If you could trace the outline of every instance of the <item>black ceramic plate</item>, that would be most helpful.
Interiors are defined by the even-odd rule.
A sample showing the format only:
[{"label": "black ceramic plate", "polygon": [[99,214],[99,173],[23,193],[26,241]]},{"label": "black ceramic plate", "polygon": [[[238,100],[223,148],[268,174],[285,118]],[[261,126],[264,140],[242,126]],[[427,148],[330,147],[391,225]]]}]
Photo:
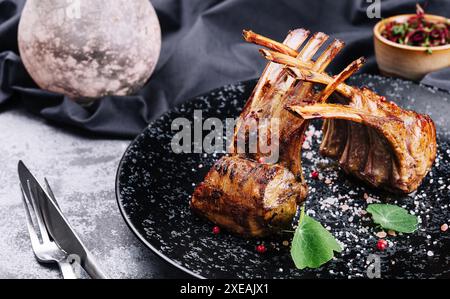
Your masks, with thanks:
[{"label": "black ceramic plate", "polygon": [[[304,169],[311,193],[307,201],[308,212],[330,230],[344,246],[344,251],[333,260],[319,269],[311,270],[296,270],[290,257],[289,249],[282,242],[293,237],[288,233],[269,240],[248,240],[223,232],[217,236],[212,233],[212,224],[192,214],[189,207],[189,201],[195,185],[202,181],[209,168],[220,155],[192,154],[173,154],[170,144],[172,139],[171,122],[180,116],[193,120],[193,109],[203,110],[203,117],[217,117],[221,119],[238,116],[256,82],[252,81],[226,86],[194,99],[166,114],[149,126],[129,147],[123,157],[118,170],[116,185],[117,198],[121,212],[134,233],[151,249],[166,260],[196,277],[213,278],[348,278],[367,277],[367,258],[372,254],[379,256],[381,263],[381,277],[386,278],[423,278],[450,277],[450,230],[444,233],[440,231],[441,224],[450,223],[450,175],[450,151],[449,140],[450,94],[409,82],[370,75],[361,75],[353,78],[350,83],[357,86],[366,85],[404,107],[431,115],[437,125],[439,150],[437,161],[432,171],[416,193],[405,197],[397,197],[370,189],[342,173],[334,162],[319,157],[317,149],[321,138],[320,122],[315,122],[310,128],[306,148],[303,152]],[[420,230],[412,234],[388,237],[390,248],[384,252],[377,251],[376,244],[378,238],[374,235],[381,230],[374,226],[364,211],[368,203],[379,200],[403,206],[421,218]],[[312,180],[309,175],[315,169],[320,170],[323,180]],[[257,253],[255,247],[263,242],[269,250],[264,254]]]}]

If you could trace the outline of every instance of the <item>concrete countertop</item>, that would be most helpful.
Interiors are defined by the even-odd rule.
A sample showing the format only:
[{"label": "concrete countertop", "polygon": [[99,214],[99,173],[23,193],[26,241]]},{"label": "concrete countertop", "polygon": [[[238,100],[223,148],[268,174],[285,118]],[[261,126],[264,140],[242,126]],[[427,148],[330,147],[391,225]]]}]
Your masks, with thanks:
[{"label": "concrete countertop", "polygon": [[0,189],[0,278],[62,278],[57,267],[44,266],[37,263],[32,252],[29,236],[26,227],[25,213],[20,196],[17,166],[18,160],[23,160],[40,181],[47,177],[61,207],[68,220],[97,259],[102,268],[113,278],[187,278],[185,274],[166,263],[141,244],[126,225],[119,211],[115,196],[115,176],[119,161],[130,141],[89,138],[51,125],[41,119],[19,110],[0,112],[0,181],[3,185]]}]

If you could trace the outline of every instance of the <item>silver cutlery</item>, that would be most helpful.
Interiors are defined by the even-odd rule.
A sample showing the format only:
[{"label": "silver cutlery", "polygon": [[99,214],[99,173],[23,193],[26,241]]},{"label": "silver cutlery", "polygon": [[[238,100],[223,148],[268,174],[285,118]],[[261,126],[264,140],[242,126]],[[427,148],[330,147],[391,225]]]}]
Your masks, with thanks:
[{"label": "silver cutlery", "polygon": [[[21,185],[22,198],[26,213],[28,231],[30,236],[32,248],[36,258],[41,263],[57,263],[62,273],[64,279],[77,279],[74,269],[68,260],[68,256],[50,239],[48,232],[43,221],[41,212],[37,207],[37,202],[32,195],[30,201],[27,200],[23,189]],[[35,229],[35,225],[32,219],[36,220],[39,231],[40,239]],[[34,217],[31,216],[33,213]]]},{"label": "silver cutlery", "polygon": [[[56,201],[53,193],[47,180],[45,180],[45,190],[39,183],[21,160],[18,166],[19,176],[21,183],[22,192],[24,199],[24,203],[31,202],[31,205],[26,205],[28,224],[30,231],[30,218],[31,220],[31,228],[33,223],[29,211],[33,208],[40,231],[44,231],[45,240],[47,245],[52,242],[60,252],[52,252],[52,254],[58,253],[63,255],[48,256],[45,251],[39,251],[40,256],[45,258],[41,260],[36,253],[36,257],[43,263],[45,260],[56,262],[60,265],[61,270],[65,275],[69,275],[67,266],[64,262],[68,262],[68,257],[75,258],[88,274],[95,279],[104,279],[108,278],[98,265],[93,256],[86,248],[61,211]],[[35,235],[36,231],[33,229],[29,236],[33,235],[32,242],[36,243]],[[69,262],[70,269],[74,270]],[[55,249],[53,244],[51,249]]]}]

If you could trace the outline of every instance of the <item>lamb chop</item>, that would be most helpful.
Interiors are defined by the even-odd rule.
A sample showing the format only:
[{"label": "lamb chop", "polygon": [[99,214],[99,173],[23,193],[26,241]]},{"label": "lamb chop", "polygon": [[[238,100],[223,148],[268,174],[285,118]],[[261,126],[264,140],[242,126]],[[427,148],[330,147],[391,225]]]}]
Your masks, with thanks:
[{"label": "lamb chop", "polygon": [[[265,58],[288,66],[292,76],[300,80],[317,83],[325,86],[324,90],[316,95],[313,105],[289,105],[288,109],[295,114],[306,120],[319,118],[324,119],[323,132],[324,136],[320,151],[323,156],[337,159],[342,169],[373,186],[397,193],[410,193],[416,190],[431,168],[435,160],[437,151],[435,126],[431,118],[427,115],[423,115],[403,109],[367,88],[357,89],[343,83],[349,77],[351,66],[334,78],[301,65],[295,57],[295,53],[264,52]],[[328,103],[325,103],[335,91],[340,95]],[[357,61],[352,64],[363,63]]]},{"label": "lamb chop", "polygon": [[[191,202],[193,211],[222,227],[240,235],[252,237],[262,237],[284,228],[289,227],[296,212],[298,204],[304,201],[307,195],[307,188],[303,175],[301,160],[301,151],[304,133],[309,121],[295,116],[283,108],[287,105],[293,106],[306,104],[313,96],[313,83],[301,81],[291,76],[290,71],[285,66],[269,62],[237,122],[235,133],[231,148],[231,155],[222,158],[211,169],[202,183],[195,189]],[[244,38],[248,41],[261,45],[289,57],[294,56],[297,63],[321,74],[343,47],[343,43],[337,39],[332,42],[316,61],[311,60],[328,38],[324,33],[316,33],[306,42],[310,33],[302,28],[290,32],[284,43],[279,43],[249,31],[244,31]],[[258,146],[255,152],[249,152],[243,147],[254,133],[247,124],[254,122],[259,122],[264,119],[279,120],[279,130],[268,130],[268,140],[280,149],[278,161],[268,161],[269,155]],[[304,47],[298,52],[296,51],[304,43]]]},{"label": "lamb chop", "polygon": [[[313,57],[329,37],[320,32],[310,38],[301,51],[296,50],[308,39],[309,32],[300,28],[291,32],[282,44],[248,31],[244,31],[244,39],[269,49],[260,51],[270,61],[238,120],[231,150],[232,154],[219,160],[210,171],[203,182],[194,191],[191,206],[194,211],[224,228],[241,235],[255,237],[265,236],[289,225],[295,214],[297,205],[303,202],[307,195],[307,187],[304,180],[300,158],[304,132],[312,118],[325,118],[323,129],[324,137],[320,151],[325,156],[337,159],[345,171],[376,187],[399,193],[409,193],[416,190],[432,166],[436,155],[436,131],[431,117],[402,109],[367,88],[358,89],[343,83],[364,64],[364,58],[357,59],[334,78],[325,73],[325,69],[343,47],[343,43],[335,39],[315,62]],[[249,121],[257,121],[263,118],[280,120],[279,136],[275,139],[276,132],[269,131],[269,141],[276,142],[280,150],[279,160],[275,163],[266,163],[267,154],[258,147],[256,152],[248,153],[239,145],[243,135],[244,145],[250,139],[253,132],[247,125]],[[325,86],[319,93],[313,90],[313,84]]]}]

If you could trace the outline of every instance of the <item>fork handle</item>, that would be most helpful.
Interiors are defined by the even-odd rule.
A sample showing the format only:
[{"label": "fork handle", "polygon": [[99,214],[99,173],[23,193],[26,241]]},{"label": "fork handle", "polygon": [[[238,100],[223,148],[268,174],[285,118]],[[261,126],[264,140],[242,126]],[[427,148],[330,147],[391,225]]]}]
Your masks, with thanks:
[{"label": "fork handle", "polygon": [[69,280],[78,279],[78,278],[70,262],[66,261],[62,261],[58,262],[59,267],[62,273],[63,278]]}]

